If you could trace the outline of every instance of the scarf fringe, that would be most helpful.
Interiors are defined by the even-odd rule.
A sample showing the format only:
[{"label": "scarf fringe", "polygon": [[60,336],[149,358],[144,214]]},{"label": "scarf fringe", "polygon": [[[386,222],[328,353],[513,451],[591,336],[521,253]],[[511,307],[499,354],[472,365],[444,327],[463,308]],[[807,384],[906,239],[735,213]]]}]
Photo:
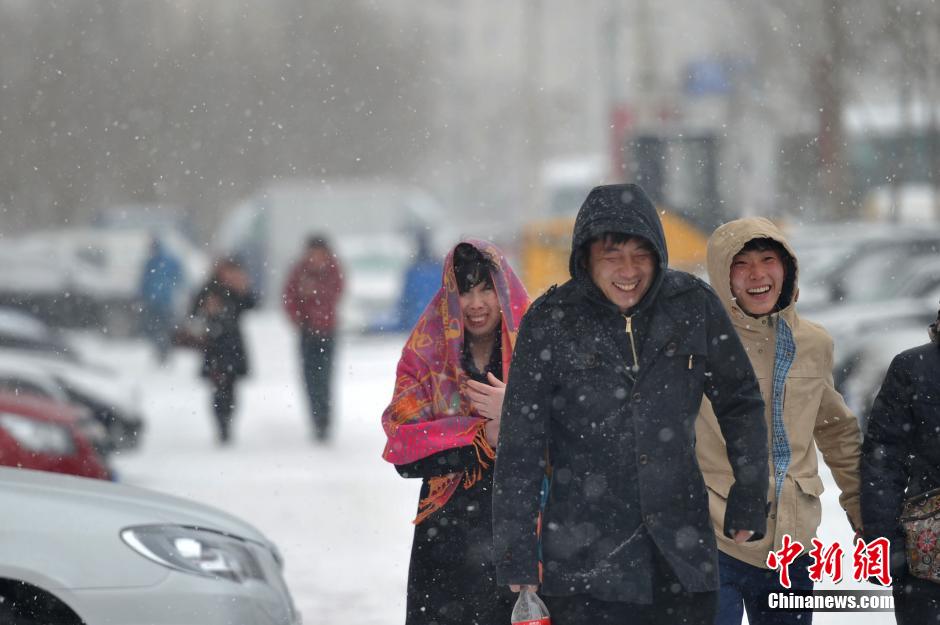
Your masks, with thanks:
[{"label": "scarf fringe", "polygon": [[428,496],[420,501],[418,507],[418,513],[412,523],[418,525],[443,506],[450,498],[460,482],[460,475],[451,475],[449,476],[433,477],[428,480],[430,489]]},{"label": "scarf fringe", "polygon": [[477,464],[470,469],[465,469],[463,474],[453,474],[446,476],[429,478],[429,495],[419,502],[418,513],[412,523],[418,525],[435,512],[444,506],[462,482],[464,489],[469,489],[482,478],[484,470],[492,464],[486,460],[495,461],[496,453],[485,437],[485,421],[473,425],[467,432],[476,429],[472,442],[477,458]]}]

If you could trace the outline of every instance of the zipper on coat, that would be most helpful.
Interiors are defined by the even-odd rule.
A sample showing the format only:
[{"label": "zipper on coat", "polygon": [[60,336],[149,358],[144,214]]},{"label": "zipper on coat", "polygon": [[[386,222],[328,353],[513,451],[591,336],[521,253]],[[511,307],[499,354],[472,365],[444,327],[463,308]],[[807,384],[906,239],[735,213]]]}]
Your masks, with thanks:
[{"label": "zipper on coat", "polygon": [[635,373],[639,371],[639,367],[632,326],[632,316],[623,315],[626,322],[625,327],[625,331],[629,337],[631,349],[634,360],[634,364],[631,370]]},{"label": "zipper on coat", "polygon": [[689,355],[688,364],[688,369],[691,370],[692,370],[693,366],[693,359],[694,355],[692,354]]}]

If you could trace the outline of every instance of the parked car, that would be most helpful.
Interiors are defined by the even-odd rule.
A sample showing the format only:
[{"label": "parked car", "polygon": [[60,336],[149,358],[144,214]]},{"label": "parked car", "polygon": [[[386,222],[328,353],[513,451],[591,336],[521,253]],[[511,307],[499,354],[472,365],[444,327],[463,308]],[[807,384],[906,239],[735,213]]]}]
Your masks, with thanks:
[{"label": "parked car", "polygon": [[[55,327],[103,329],[111,335],[126,336],[137,331],[140,279],[151,247],[152,233],[146,229],[84,228],[64,228],[32,232],[20,237],[6,238],[0,253],[0,304],[28,311]],[[158,233],[161,241],[181,262],[184,276],[180,306],[207,276],[208,262],[206,254],[177,232],[169,230]]]},{"label": "parked car", "polygon": [[846,302],[869,301],[880,298],[898,277],[903,277],[915,263],[915,257],[940,256],[940,230],[930,227],[919,228],[881,223],[841,224],[794,228],[789,231],[800,262],[800,309],[805,313]]},{"label": "parked car", "polygon": [[858,351],[857,346],[871,341],[872,337],[899,327],[913,326],[924,327],[936,318],[938,299],[929,295],[924,297],[908,297],[881,301],[876,304],[868,302],[838,306],[810,312],[804,315],[808,319],[822,325],[833,338],[835,352],[834,356],[836,368],[842,366],[850,354]]},{"label": "parked car", "polygon": [[904,291],[904,285],[919,290],[926,289],[923,296],[900,297],[874,302],[863,302],[836,306],[807,314],[806,317],[823,325],[833,337],[834,349],[833,376],[835,385],[864,426],[874,398],[893,356],[904,349],[924,343],[927,337],[926,327],[936,319],[940,285],[925,289],[934,278],[928,266],[898,281]]},{"label": "parked car", "polygon": [[123,485],[30,471],[0,468],[0,509],[5,511],[0,537],[0,623],[7,625],[106,625],[177,625],[188,623],[207,625],[250,623],[257,625],[299,625],[301,620],[282,575],[283,561],[276,546],[255,528],[235,517],[196,502]]},{"label": "parked car", "polygon": [[896,265],[883,265],[892,272],[878,282],[864,286],[858,285],[852,289],[850,298],[826,308],[809,309],[805,317],[824,325],[833,337],[835,345],[835,378],[837,387],[856,365],[855,359],[865,352],[864,347],[871,342],[873,336],[910,326],[922,328],[934,320],[940,295],[940,256],[929,255],[908,258],[898,255]]},{"label": "parked car", "polygon": [[[846,360],[852,364],[842,383],[844,397],[848,405],[857,416],[864,431],[875,398],[880,389],[889,366],[894,357],[902,351],[924,344],[929,340],[925,324],[897,326],[871,335],[868,341],[859,343],[854,353],[847,355]],[[932,318],[936,318],[935,310]]]},{"label": "parked car", "polygon": [[145,427],[141,411],[139,390],[135,383],[110,368],[94,364],[51,358],[44,354],[0,349],[0,361],[12,361],[47,372],[64,391],[69,402],[85,406],[106,429],[111,450],[129,450],[138,447]]},{"label": "parked car", "polygon": [[18,372],[31,378],[33,388],[46,386],[44,395],[51,398],[49,381],[61,390],[56,399],[85,406],[108,432],[107,451],[132,449],[138,446],[144,427],[136,382],[104,365],[88,362],[60,330],[23,311],[0,306],[0,367],[8,373]]},{"label": "parked car", "polygon": [[100,415],[89,406],[74,402],[68,392],[58,380],[42,368],[21,360],[0,355],[0,392],[23,397],[34,397],[69,406],[77,416],[77,427],[101,456],[105,457],[117,448],[112,438],[112,433],[100,419]]},{"label": "parked car", "polygon": [[55,472],[100,479],[109,479],[110,472],[101,458],[79,428],[80,414],[67,405],[36,397],[24,397],[0,391],[0,465]]},{"label": "parked car", "polygon": [[69,360],[76,360],[77,356],[64,335],[57,329],[50,326],[32,314],[18,309],[6,306],[0,306],[0,348],[42,352],[50,355]]},{"label": "parked car", "polygon": [[145,427],[141,409],[140,393],[137,385],[113,369],[89,364],[78,365],[61,361],[41,363],[64,389],[70,401],[87,407],[108,431],[110,443],[113,450],[130,450],[139,446]]}]

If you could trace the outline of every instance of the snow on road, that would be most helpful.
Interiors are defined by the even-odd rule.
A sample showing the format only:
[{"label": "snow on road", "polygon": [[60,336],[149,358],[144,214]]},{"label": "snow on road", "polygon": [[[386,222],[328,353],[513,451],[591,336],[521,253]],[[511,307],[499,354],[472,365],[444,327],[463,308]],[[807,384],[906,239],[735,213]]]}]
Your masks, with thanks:
[{"label": "snow on road", "polygon": [[155,368],[144,346],[119,350],[126,367],[139,371],[148,426],[142,450],[124,455],[116,462],[122,481],[202,501],[233,513],[251,522],[276,542],[286,559],[286,578],[306,624],[392,625],[404,621],[405,582],[419,483],[402,479],[380,456],[385,441],[378,418],[390,398],[402,337],[363,338],[343,343],[336,364],[338,401],[336,437],[325,447],[312,442],[301,384],[295,336],[279,316],[262,313],[248,316],[247,329],[253,372],[240,388],[233,445],[223,448],[216,445],[206,385],[197,377],[198,363],[194,353],[177,351],[166,369]]},{"label": "snow on road", "polygon": [[[115,463],[123,481],[207,503],[235,514],[254,524],[277,543],[285,558],[287,582],[307,625],[399,625],[403,622],[407,568],[419,482],[403,479],[379,457],[385,440],[378,419],[390,396],[403,335],[346,338],[340,345],[336,361],[337,425],[334,440],[325,447],[312,442],[300,379],[296,338],[279,314],[265,311],[245,316],[253,373],[238,389],[239,402],[232,446],[223,448],[215,443],[206,385],[199,378],[196,354],[178,350],[164,369],[156,366],[142,343],[112,343],[96,356],[109,360],[140,379],[147,425],[142,449],[120,456]],[[827,545],[838,539],[847,553],[843,569],[851,577],[851,533],[837,502],[838,493],[827,470],[822,471],[827,490],[823,496],[824,521],[819,536]],[[813,621],[819,625],[893,623],[888,614],[816,613]],[[869,587],[842,583],[836,588]]]}]

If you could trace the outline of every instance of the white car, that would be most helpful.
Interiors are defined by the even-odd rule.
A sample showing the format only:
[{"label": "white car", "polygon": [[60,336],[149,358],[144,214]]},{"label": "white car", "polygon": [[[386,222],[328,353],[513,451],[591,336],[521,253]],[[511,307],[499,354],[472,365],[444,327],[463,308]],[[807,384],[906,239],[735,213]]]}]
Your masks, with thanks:
[{"label": "white car", "polygon": [[251,525],[223,512],[198,503],[137,488],[83,478],[0,467],[0,507],[3,511],[3,530],[0,535],[0,619],[4,625],[212,625],[251,623],[257,625],[298,625],[301,620],[282,576],[283,562],[275,545]]},{"label": "white car", "polygon": [[889,329],[870,335],[868,342],[859,342],[856,353],[849,356],[853,364],[843,384],[843,395],[850,409],[858,416],[860,424],[865,426],[870,415],[873,402],[880,389],[890,364],[894,357],[903,351],[927,343],[929,339],[926,324],[908,324],[897,324]]},{"label": "white car", "polygon": [[[126,336],[135,333],[138,322],[138,304],[141,275],[150,252],[152,232],[141,228],[101,228],[72,227],[35,231],[20,236],[6,238],[0,252],[0,299],[4,304],[37,311],[44,320],[60,327],[103,328],[111,335]],[[209,259],[203,251],[173,230],[159,231],[160,242],[180,261],[183,275],[177,294],[176,311],[180,315],[188,307],[190,296],[204,281],[209,271]]]}]

